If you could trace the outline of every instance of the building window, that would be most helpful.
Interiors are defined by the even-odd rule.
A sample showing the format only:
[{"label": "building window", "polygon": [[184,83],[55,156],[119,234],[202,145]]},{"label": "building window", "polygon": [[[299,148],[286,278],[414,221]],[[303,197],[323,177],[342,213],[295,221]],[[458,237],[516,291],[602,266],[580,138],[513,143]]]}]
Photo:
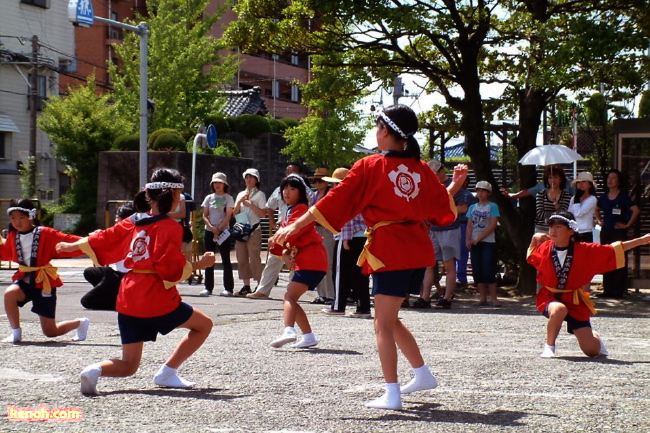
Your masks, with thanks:
[{"label": "building window", "polygon": [[291,88],[291,101],[294,102],[299,102],[299,87],[295,85],[292,85]]},{"label": "building window", "polygon": [[27,4],[43,8],[49,8],[49,0],[21,0],[21,3],[26,4]]},{"label": "building window", "polygon": [[0,159],[6,159],[5,154],[5,135],[7,135],[3,132],[0,132]]},{"label": "building window", "polygon": [[[44,101],[47,100],[47,77],[42,75],[38,75],[37,80],[37,110],[41,111],[43,107]],[[31,94],[28,86],[28,110],[31,109]],[[29,76],[30,84],[31,82],[31,73]]]}]

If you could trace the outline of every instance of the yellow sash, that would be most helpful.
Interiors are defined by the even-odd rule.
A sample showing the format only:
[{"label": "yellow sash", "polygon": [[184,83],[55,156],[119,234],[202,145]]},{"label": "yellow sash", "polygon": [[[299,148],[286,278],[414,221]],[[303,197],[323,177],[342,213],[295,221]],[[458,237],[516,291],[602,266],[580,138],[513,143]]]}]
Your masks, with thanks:
[{"label": "yellow sash", "polygon": [[369,252],[369,248],[373,241],[374,231],[381,227],[396,223],[402,223],[407,220],[402,220],[398,221],[381,221],[370,227],[365,230],[365,235],[368,237],[364,245],[363,250],[360,255],[357,262],[357,266],[362,267],[366,261],[367,261],[373,271],[385,267],[385,264],[379,259]]},{"label": "yellow sash", "polygon": [[554,293],[566,293],[573,292],[573,304],[578,305],[581,300],[586,304],[592,314],[593,315],[597,314],[597,310],[595,308],[595,303],[590,300],[590,293],[586,292],[580,288],[576,290],[561,290],[553,288],[546,286],[546,289]]},{"label": "yellow sash", "polygon": [[[131,269],[131,272],[142,274],[157,274],[157,272],[153,270],[147,269]],[[165,289],[169,289],[177,284],[177,282],[172,282],[164,280],[163,281],[165,288]]]},{"label": "yellow sash", "polygon": [[55,280],[59,278],[58,272],[58,268],[52,266],[51,263],[46,263],[48,264],[42,266],[36,267],[32,267],[21,265],[19,265],[18,270],[23,273],[32,272],[37,272],[35,282],[43,284],[42,292],[44,296],[51,296],[51,286],[50,279]]}]

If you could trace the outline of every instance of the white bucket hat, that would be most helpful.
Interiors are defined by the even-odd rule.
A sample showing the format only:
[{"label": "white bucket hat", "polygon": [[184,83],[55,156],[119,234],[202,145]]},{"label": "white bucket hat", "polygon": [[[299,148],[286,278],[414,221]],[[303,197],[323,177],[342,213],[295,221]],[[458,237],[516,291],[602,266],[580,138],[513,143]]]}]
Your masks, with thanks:
[{"label": "white bucket hat", "polygon": [[245,180],[246,175],[251,175],[257,178],[258,181],[260,181],[260,175],[258,170],[253,168],[249,168],[243,173],[243,177]]}]

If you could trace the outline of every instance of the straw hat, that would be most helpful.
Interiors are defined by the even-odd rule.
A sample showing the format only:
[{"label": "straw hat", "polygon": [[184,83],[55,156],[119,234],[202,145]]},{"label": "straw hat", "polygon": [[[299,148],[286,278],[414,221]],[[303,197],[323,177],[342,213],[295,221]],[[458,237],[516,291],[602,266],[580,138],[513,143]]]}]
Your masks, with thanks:
[{"label": "straw hat", "polygon": [[593,175],[589,172],[582,172],[577,175],[577,177],[572,181],[572,185],[574,185],[578,182],[585,181],[591,182],[590,183],[595,186]]},{"label": "straw hat", "polygon": [[478,189],[483,189],[489,191],[487,192],[492,192],[492,187],[490,183],[486,181],[479,181],[478,183],[477,181],[475,188]]},{"label": "straw hat", "polygon": [[222,183],[228,186],[227,175],[221,172],[218,172],[213,174],[210,184],[211,185],[216,182]]},{"label": "straw hat", "polygon": [[326,182],[337,183],[338,183],[342,181],[347,175],[349,171],[349,169],[345,168],[338,168],[333,172],[332,177],[328,177],[326,176],[321,178]]},{"label": "straw hat", "polygon": [[314,180],[323,178],[330,175],[329,171],[327,168],[321,167],[316,169],[313,176],[310,176],[309,179]]}]

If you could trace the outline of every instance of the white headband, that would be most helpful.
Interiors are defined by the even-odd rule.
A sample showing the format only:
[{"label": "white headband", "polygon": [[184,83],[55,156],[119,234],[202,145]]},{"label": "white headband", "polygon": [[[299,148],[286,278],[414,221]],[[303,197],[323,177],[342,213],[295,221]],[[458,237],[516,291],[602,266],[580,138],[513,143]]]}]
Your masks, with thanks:
[{"label": "white headband", "polygon": [[20,211],[28,214],[30,219],[32,219],[36,216],[37,212],[37,209],[28,209],[20,207],[11,207],[7,209],[7,215],[9,215],[14,211]]},{"label": "white headband", "polygon": [[384,122],[385,122],[396,132],[404,139],[408,139],[409,137],[414,135],[414,132],[406,134],[383,112],[379,112],[379,114],[378,114]]},{"label": "white headband", "polygon": [[161,182],[151,182],[153,183],[148,183],[145,185],[145,189],[163,189],[167,188],[178,189],[183,189],[185,184],[181,183]]},{"label": "white headband", "polygon": [[567,223],[569,228],[577,232],[579,229],[577,222],[560,215],[554,214],[556,215],[552,215],[548,218],[549,222],[555,219],[558,219],[563,221]]},{"label": "white headband", "polygon": [[309,188],[303,178],[296,174],[292,173],[287,176],[287,179],[294,178],[298,179],[304,186],[307,191]]}]

